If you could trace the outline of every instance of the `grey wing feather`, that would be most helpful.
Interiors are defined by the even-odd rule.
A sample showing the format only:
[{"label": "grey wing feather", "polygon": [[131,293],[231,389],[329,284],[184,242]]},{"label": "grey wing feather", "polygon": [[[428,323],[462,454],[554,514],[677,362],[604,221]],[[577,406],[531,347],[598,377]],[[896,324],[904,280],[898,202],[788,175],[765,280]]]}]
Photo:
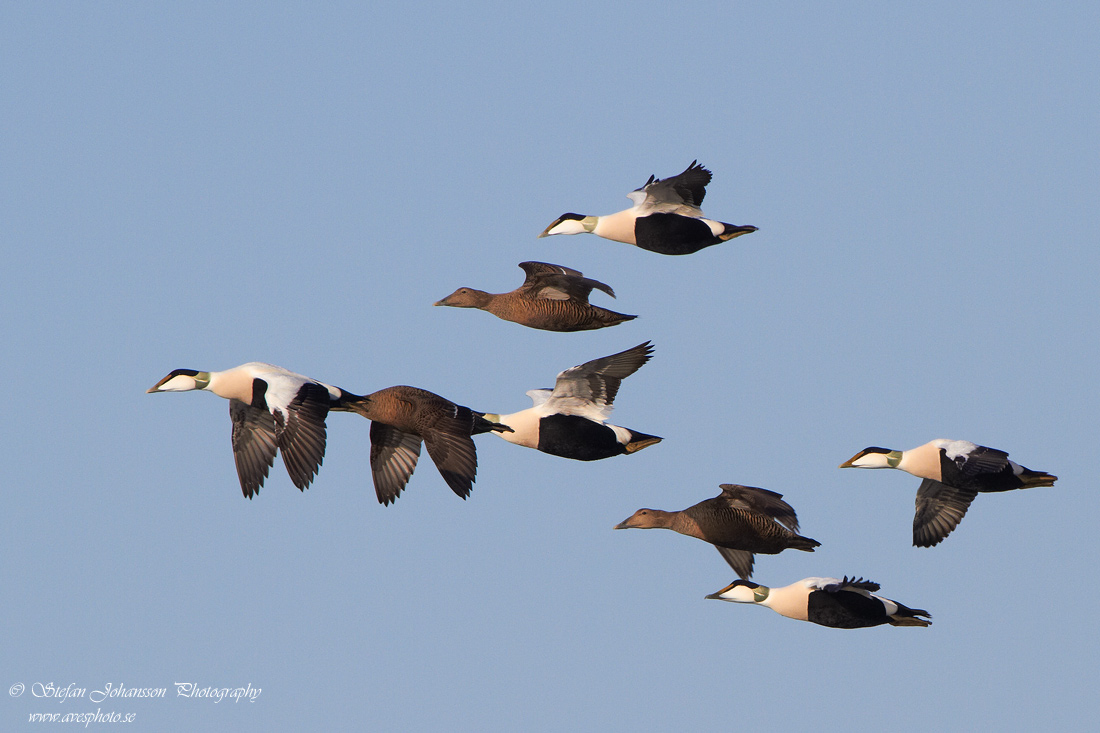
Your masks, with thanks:
[{"label": "grey wing feather", "polygon": [[767,515],[795,533],[799,532],[799,526],[795,511],[787,502],[783,501],[781,494],[761,488],[730,484],[721,484],[722,494],[718,498],[725,499],[728,506],[735,509],[747,509],[751,511]]},{"label": "grey wing feather", "polygon": [[418,435],[401,431],[393,427],[377,421],[372,421],[370,430],[371,448],[370,459],[374,484],[379,502],[386,505],[395,501],[407,484],[417,464],[420,452],[421,439]]},{"label": "grey wing feather", "polygon": [[745,579],[751,578],[754,564],[754,556],[751,552],[715,546],[718,551],[740,578]]},{"label": "grey wing feather", "polygon": [[694,161],[681,174],[665,179],[651,179],[642,189],[646,195],[646,203],[652,205],[684,205],[697,209],[701,204],[705,196],[705,187],[712,179],[711,172]]},{"label": "grey wing feather", "polygon": [[232,424],[232,443],[235,462],[243,494],[250,499],[262,487],[276,456],[277,446],[275,420],[271,413],[265,409],[252,406],[240,400],[231,399],[229,407]]},{"label": "grey wing feather", "polygon": [[925,479],[919,487],[916,497],[916,509],[913,524],[913,545],[919,547],[930,547],[937,544],[950,534],[963,518],[970,504],[977,495],[976,490],[951,487],[931,479]]},{"label": "grey wing feather", "polygon": [[552,397],[556,400],[574,400],[601,406],[613,404],[622,380],[636,371],[650,359],[653,349],[651,342],[647,341],[623,352],[593,360],[581,365],[565,370],[558,375]]}]

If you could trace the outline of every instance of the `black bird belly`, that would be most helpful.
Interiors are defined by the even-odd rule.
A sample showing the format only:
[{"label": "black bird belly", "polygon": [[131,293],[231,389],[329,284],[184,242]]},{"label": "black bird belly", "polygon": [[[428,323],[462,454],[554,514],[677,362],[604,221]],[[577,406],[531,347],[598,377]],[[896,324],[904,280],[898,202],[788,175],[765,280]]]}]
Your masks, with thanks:
[{"label": "black bird belly", "polygon": [[808,601],[808,617],[811,622],[834,628],[858,628],[875,626],[887,623],[887,616],[881,602],[858,593],[847,591],[828,592],[824,591],[817,591],[810,594]]},{"label": "black bird belly", "polygon": [[625,453],[623,445],[619,443],[613,430],[609,427],[580,416],[559,414],[541,418],[539,425],[539,439],[537,449],[543,452],[572,459],[586,461],[597,460]]},{"label": "black bird belly", "polygon": [[686,255],[723,241],[714,236],[709,226],[701,220],[676,214],[656,213],[638,218],[635,222],[635,238],[638,247],[661,254],[672,255]]}]

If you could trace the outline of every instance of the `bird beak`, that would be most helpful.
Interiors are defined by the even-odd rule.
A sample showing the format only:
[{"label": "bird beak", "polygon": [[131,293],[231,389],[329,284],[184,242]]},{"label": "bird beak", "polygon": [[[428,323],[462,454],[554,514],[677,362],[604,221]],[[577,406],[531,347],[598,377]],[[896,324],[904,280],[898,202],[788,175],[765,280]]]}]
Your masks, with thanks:
[{"label": "bird beak", "polygon": [[853,467],[854,461],[861,457],[864,454],[862,453],[857,454],[843,463],[838,466],[840,468]]},{"label": "bird beak", "polygon": [[146,390],[146,394],[161,392],[159,388],[174,375],[170,374],[160,380],[152,387]]},{"label": "bird beak", "polygon": [[724,588],[714,593],[705,596],[704,599],[710,599],[725,600],[720,596],[724,593],[730,590],[733,584],[730,584]]},{"label": "bird beak", "polygon": [[549,231],[562,222],[562,217],[555,219],[555,220],[543,230],[543,232],[539,234],[537,238],[542,238],[550,236]]}]

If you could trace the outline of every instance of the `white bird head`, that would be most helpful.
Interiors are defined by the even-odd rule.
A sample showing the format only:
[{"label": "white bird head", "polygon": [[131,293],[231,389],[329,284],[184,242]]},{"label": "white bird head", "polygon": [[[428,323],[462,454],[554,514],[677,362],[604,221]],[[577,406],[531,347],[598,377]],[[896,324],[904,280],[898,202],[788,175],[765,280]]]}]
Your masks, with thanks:
[{"label": "white bird head", "polygon": [[902,458],[902,451],[886,449],[879,447],[868,447],[840,465],[840,468],[852,467],[861,468],[897,468]]},{"label": "white bird head", "polygon": [[598,216],[586,216],[573,213],[566,213],[559,217],[553,222],[538,236],[540,238],[560,234],[575,234],[591,232],[596,228]]},{"label": "white bird head", "polygon": [[176,369],[163,378],[155,385],[147,390],[147,393],[174,391],[186,391],[206,389],[210,381],[210,373],[187,369]]},{"label": "white bird head", "polygon": [[705,596],[706,599],[714,599],[740,603],[759,603],[767,599],[769,588],[748,580],[738,579],[723,589],[715,593]]}]

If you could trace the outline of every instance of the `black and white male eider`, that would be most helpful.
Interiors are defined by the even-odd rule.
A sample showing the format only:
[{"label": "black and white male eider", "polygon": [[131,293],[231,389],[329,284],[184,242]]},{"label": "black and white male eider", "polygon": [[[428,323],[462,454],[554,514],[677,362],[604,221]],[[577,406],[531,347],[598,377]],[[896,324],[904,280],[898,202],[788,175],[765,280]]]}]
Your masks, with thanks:
[{"label": "black and white male eider", "polygon": [[925,610],[909,608],[898,602],[874,594],[880,589],[879,583],[846,577],[840,580],[833,578],[807,578],[785,587],[771,588],[746,580],[739,580],[705,598],[766,606],[784,616],[833,628],[861,628],[889,624],[895,626],[929,626],[931,615]]},{"label": "black and white male eider", "polygon": [[346,405],[361,398],[341,389],[270,364],[252,362],[228,370],[207,372],[188,369],[176,369],[159,381],[146,393],[204,390],[228,399],[232,424],[232,443],[237,471],[244,496],[251,499],[263,485],[278,450],[282,451],[284,463],[295,486],[304,491],[311,483],[322,462],[326,444],[326,417],[330,409],[349,409]]},{"label": "black and white male eider", "polygon": [[722,483],[720,496],[705,500],[683,510],[670,512],[645,508],[638,510],[630,517],[617,525],[613,529],[640,528],[665,528],[711,543],[741,578],[751,578],[754,562],[754,553],[777,554],[788,548],[811,552],[821,543],[798,534],[799,526],[795,511],[778,493],[760,488]]},{"label": "black and white male eider", "polygon": [[916,496],[916,511],[913,524],[913,545],[920,547],[934,546],[947,537],[962,519],[977,493],[999,492],[1017,489],[1052,486],[1058,477],[1044,472],[1033,471],[1008,459],[1008,453],[961,440],[937,439],[916,448],[904,451],[873,447],[867,448],[841,464],[839,468],[897,468],[923,479]]},{"label": "black and white male eider", "polygon": [[625,351],[575,366],[558,374],[554,388],[531,390],[526,393],[534,402],[534,407],[512,414],[485,414],[487,420],[506,426],[511,431],[498,433],[500,437],[510,442],[562,457],[586,461],[597,460],[626,453],[633,453],[661,441],[660,437],[645,434],[607,423],[621,380],[632,374],[650,359],[652,347],[648,341]]},{"label": "black and white male eider", "polygon": [[571,213],[563,214],[546,228],[538,237],[563,234],[593,233],[604,238],[638,246],[643,249],[665,255],[685,255],[757,230],[756,226],[737,226],[706,218],[700,208],[708,184],[713,174],[694,160],[682,174],[662,180],[651,176],[644,186],[628,194],[635,206],[617,213],[603,216],[588,216]]}]

